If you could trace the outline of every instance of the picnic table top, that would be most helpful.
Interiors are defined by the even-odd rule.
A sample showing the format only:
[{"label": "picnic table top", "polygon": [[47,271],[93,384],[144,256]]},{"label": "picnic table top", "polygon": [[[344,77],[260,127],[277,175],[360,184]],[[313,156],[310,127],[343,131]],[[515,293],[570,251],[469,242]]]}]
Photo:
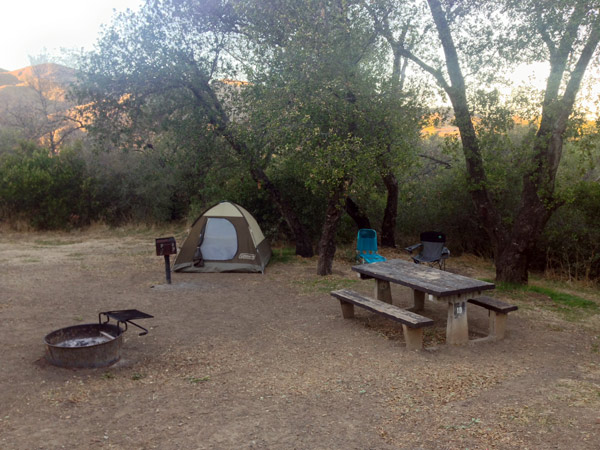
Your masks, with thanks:
[{"label": "picnic table top", "polygon": [[494,284],[445,271],[428,267],[423,264],[419,264],[399,259],[393,259],[388,261],[369,264],[353,265],[352,270],[366,276],[403,285],[438,297],[443,297],[494,289]]}]

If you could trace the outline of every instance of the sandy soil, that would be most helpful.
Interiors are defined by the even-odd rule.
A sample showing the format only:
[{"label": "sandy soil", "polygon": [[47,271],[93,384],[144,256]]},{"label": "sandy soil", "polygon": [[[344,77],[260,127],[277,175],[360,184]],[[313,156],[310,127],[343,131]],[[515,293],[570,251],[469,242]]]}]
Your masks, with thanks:
[{"label": "sandy soil", "polygon": [[[163,258],[155,256],[151,233],[101,231],[66,234],[3,234],[0,240],[1,283],[0,312],[0,448],[5,449],[461,449],[600,449],[600,321],[596,315],[574,322],[543,306],[543,299],[526,297],[514,300],[521,308],[509,317],[506,340],[451,348],[444,343],[446,306],[426,301],[426,314],[437,322],[425,335],[426,351],[406,351],[400,326],[358,309],[356,320],[343,320],[338,302],[327,294],[332,289],[346,286],[369,294],[373,282],[358,280],[347,261],[336,261],[332,277],[315,277],[316,260],[269,264],[266,274],[173,274],[173,285],[165,285]],[[121,362],[102,369],[61,369],[45,362],[43,336],[58,328],[96,321],[98,312],[132,307],[155,316],[140,323],[151,330],[141,337],[132,326],[125,334]],[[448,261],[449,269],[467,275],[484,276],[490,265],[474,259],[454,258]],[[469,318],[473,337],[485,335],[487,315],[481,308],[470,307]],[[394,285],[393,294],[396,304],[410,306],[410,292]]]}]

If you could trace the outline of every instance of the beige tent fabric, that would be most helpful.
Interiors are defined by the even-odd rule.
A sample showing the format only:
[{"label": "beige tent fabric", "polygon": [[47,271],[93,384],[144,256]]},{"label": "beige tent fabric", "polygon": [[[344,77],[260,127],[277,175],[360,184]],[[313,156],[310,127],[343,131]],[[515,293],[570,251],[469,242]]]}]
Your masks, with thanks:
[{"label": "beige tent fabric", "polygon": [[[271,256],[271,248],[255,218],[245,208],[230,202],[222,202],[210,208],[195,221],[187,237],[180,250],[173,267],[173,271],[186,272],[263,272]],[[223,219],[223,222],[218,221],[213,222],[212,227],[222,224],[227,229],[219,238],[223,239],[232,225],[235,230],[237,241],[237,250],[231,259],[203,259],[201,264],[193,261],[198,247],[207,249],[211,248],[210,254],[215,255],[219,252],[213,247],[223,241],[215,240],[211,242],[205,241],[207,228],[210,219]],[[226,245],[229,252],[235,245],[227,240]]]},{"label": "beige tent fabric", "polygon": [[214,206],[204,213],[203,215],[207,217],[243,217],[242,207],[229,202],[223,202]]}]

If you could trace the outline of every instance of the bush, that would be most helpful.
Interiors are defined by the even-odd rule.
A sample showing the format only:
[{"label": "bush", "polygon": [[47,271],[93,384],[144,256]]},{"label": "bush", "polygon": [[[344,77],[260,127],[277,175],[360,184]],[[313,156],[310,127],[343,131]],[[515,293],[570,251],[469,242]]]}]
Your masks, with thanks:
[{"label": "bush", "polygon": [[537,269],[555,271],[571,278],[590,280],[600,280],[600,223],[598,219],[600,215],[600,185],[596,182],[582,182],[575,186],[573,201],[561,207],[553,216],[549,222],[539,244],[538,257],[534,262]]},{"label": "bush", "polygon": [[67,228],[88,223],[93,217],[93,210],[90,198],[93,182],[87,176],[85,164],[74,151],[67,149],[56,156],[51,156],[48,151],[29,143],[21,143],[11,152],[5,152],[0,159],[0,177],[2,181],[0,189],[0,209],[3,219],[11,221],[25,221],[35,228],[42,229],[50,229]]}]

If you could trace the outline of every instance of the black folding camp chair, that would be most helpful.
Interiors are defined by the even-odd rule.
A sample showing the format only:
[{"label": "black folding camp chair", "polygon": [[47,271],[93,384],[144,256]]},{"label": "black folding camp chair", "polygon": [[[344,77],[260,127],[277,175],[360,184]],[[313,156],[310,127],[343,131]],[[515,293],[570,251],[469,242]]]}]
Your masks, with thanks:
[{"label": "black folding camp chair", "polygon": [[[450,255],[450,251],[444,246],[446,238],[444,233],[431,231],[421,233],[420,238],[421,242],[404,249],[409,252],[414,262],[418,264],[423,263],[427,264],[433,267],[437,264],[440,269],[445,270],[445,261]],[[420,252],[416,255],[412,257],[412,252],[420,249]]]}]

